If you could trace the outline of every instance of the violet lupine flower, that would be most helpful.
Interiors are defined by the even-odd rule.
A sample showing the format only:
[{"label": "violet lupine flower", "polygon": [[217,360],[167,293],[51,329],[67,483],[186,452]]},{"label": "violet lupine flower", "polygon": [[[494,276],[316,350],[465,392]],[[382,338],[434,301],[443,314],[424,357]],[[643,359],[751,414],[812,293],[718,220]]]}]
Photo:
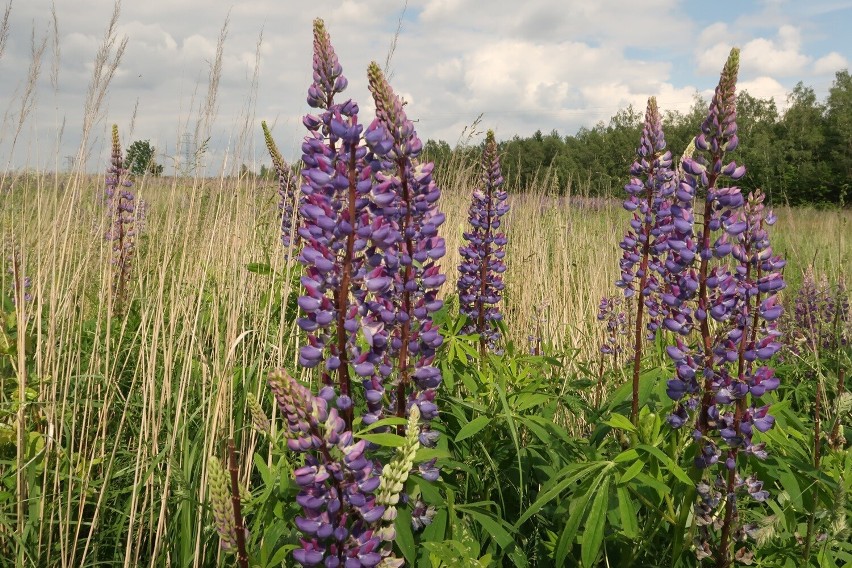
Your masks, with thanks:
[{"label": "violet lupine flower", "polygon": [[135,251],[135,240],[141,219],[135,203],[135,194],[129,188],[133,185],[128,176],[128,172],[124,167],[117,125],[112,126],[112,147],[111,164],[106,177],[105,200],[109,226],[104,236],[105,240],[112,243],[112,263],[113,269],[112,288],[117,308],[120,312],[126,302],[132,261]]},{"label": "violet lupine flower", "polygon": [[287,448],[305,454],[305,465],[294,471],[295,480],[300,489],[296,499],[304,513],[294,521],[302,533],[301,546],[294,553],[295,560],[304,566],[349,567],[371,567],[390,557],[391,551],[381,532],[381,520],[386,508],[377,502],[375,493],[379,489],[381,478],[372,461],[366,457],[367,444],[363,439],[357,441],[332,403],[335,396],[333,387],[326,386],[317,397],[306,387],[300,384],[285,371],[279,370],[270,374],[268,382],[287,426]]},{"label": "violet lupine flower", "polygon": [[812,267],[808,267],[804,274],[803,281],[795,297],[792,322],[788,322],[788,333],[792,334],[791,348],[796,349],[801,346],[811,353],[817,353],[824,349],[830,351],[848,344],[849,322],[850,324],[849,299],[842,278],[832,287],[824,274],[818,283]]},{"label": "violet lupine flower", "polygon": [[[668,329],[686,336],[697,322],[700,329],[701,340],[694,354],[680,338],[667,352],[675,363],[676,377],[669,381],[669,396],[679,402],[669,420],[675,428],[685,422],[688,410],[694,410],[700,404],[698,427],[701,432],[707,431],[708,410],[713,398],[712,384],[714,369],[712,358],[713,342],[708,317],[710,262],[713,258],[724,259],[733,249],[726,231],[713,242],[713,236],[744,202],[739,187],[720,185],[725,180],[738,181],[745,173],[745,168],[732,161],[723,166],[726,153],[735,150],[738,144],[736,121],[735,90],[739,61],[739,50],[734,48],[728,58],[699,135],[695,140],[695,153],[684,158],[681,165],[683,172],[674,195],[675,201],[671,208],[672,229],[666,240],[668,251],[665,263],[669,290],[661,298],[669,310],[662,324]],[[696,235],[694,231],[693,203],[698,196],[704,197],[703,224]],[[703,377],[703,385],[698,384]]]},{"label": "violet lupine flower", "polygon": [[[667,228],[670,224],[671,206],[669,197],[673,192],[672,152],[667,151],[661,120],[655,97],[650,97],[648,103],[640,144],[636,151],[637,157],[630,169],[631,181],[624,187],[629,196],[624,202],[624,208],[634,214],[629,229],[619,246],[624,250],[620,263],[621,277],[615,284],[624,290],[625,298],[633,298],[638,289],[634,344],[631,418],[635,423],[638,419],[638,398],[643,340],[653,341],[660,323],[662,308],[660,297],[663,284],[659,275],[665,271],[661,255],[667,250]],[[646,308],[648,319],[646,324],[644,320]],[[647,332],[643,338],[643,327],[647,327]]]},{"label": "violet lupine flower", "polygon": [[[732,161],[725,164],[726,154],[737,147],[735,93],[739,54],[735,48],[727,61],[700,134],[695,141],[696,155],[683,160],[683,174],[675,197],[685,215],[673,212],[673,220],[690,217],[689,200],[704,192],[705,202],[702,227],[693,242],[687,221],[668,237],[669,256],[666,265],[677,276],[670,278],[671,292],[663,301],[671,308],[666,328],[680,332],[679,322],[691,327],[692,317],[698,322],[701,332],[699,344],[693,348],[681,337],[666,350],[675,363],[678,375],[668,382],[668,395],[678,403],[668,421],[676,428],[683,425],[701,397],[697,428],[693,434],[698,448],[696,463],[699,468],[724,467],[716,482],[721,498],[711,492],[699,493],[698,514],[723,502],[725,510],[719,542],[713,551],[720,566],[730,565],[730,544],[745,534],[737,528],[737,494],[743,490],[759,501],[767,498],[762,486],[755,478],[743,481],[737,469],[740,452],[761,459],[767,457],[763,444],[753,444],[753,431],[765,432],[775,424],[767,405],[759,405],[758,399],[779,385],[773,369],[765,364],[780,348],[777,320],[782,314],[777,292],[785,286],[781,274],[785,261],[772,253],[766,228],[775,218],[765,211],[763,194],[757,190],[745,203],[739,187],[720,185],[725,178],[735,182],[745,174],[745,167]],[[701,262],[696,275],[689,258],[697,255]],[[706,540],[699,543],[699,553],[710,548]],[[711,267],[711,260],[734,257]],[[716,322],[712,334],[710,320]]]},{"label": "violet lupine flower", "polygon": [[[290,167],[281,155],[265,121],[261,121],[261,125],[268,151],[269,151],[278,180],[278,187],[280,219],[281,242],[285,247],[289,247],[291,243],[291,236],[295,228],[293,224],[295,220],[293,213],[296,196],[296,181]],[[298,241],[298,232],[296,236]]]},{"label": "violet lupine flower", "polygon": [[[336,401],[347,424],[351,425],[353,396],[349,366],[352,362],[358,375],[370,377],[359,365],[370,360],[370,352],[362,354],[358,345],[359,311],[367,287],[371,288],[364,259],[364,252],[367,242],[363,235],[370,230],[369,194],[372,184],[370,167],[365,160],[367,149],[361,141],[362,126],[358,121],[358,105],[350,100],[340,104],[335,102],[335,95],[343,91],[348,84],[321,19],[314,20],[314,82],[308,90],[308,104],[322,111],[318,116],[307,115],[303,121],[309,132],[303,144],[302,199],[300,208],[301,222],[298,232],[304,243],[298,259],[306,268],[301,280],[306,292],[297,302],[305,315],[297,323],[307,333],[307,344],[300,349],[299,362],[308,369],[322,365],[322,383],[331,385],[336,374],[339,393]],[[384,392],[379,383],[376,390]]]},{"label": "violet lupine flower", "polygon": [[375,102],[377,117],[367,130],[365,137],[374,154],[373,168],[376,182],[372,189],[372,198],[376,206],[376,217],[373,221],[368,263],[371,270],[367,276],[367,286],[373,295],[366,304],[365,327],[373,342],[380,337],[387,347],[379,371],[384,378],[394,371],[396,384],[392,395],[393,413],[404,418],[411,403],[418,406],[423,420],[421,444],[435,445],[428,423],[438,415],[434,397],[441,380],[440,370],[433,365],[436,350],[443,340],[430,315],[442,307],[442,301],[437,298],[438,290],[446,279],[436,261],[445,255],[445,241],[436,231],[446,218],[437,208],[440,190],[432,179],[433,164],[417,162],[422,144],[404,110],[402,100],[394,92],[374,61],[368,68],[369,87]]},{"label": "violet lupine flower", "polygon": [[460,303],[460,312],[469,318],[470,322],[463,331],[469,334],[475,333],[480,335],[481,351],[485,351],[486,347],[494,351],[500,339],[500,330],[493,324],[503,318],[498,306],[504,286],[502,275],[506,268],[504,260],[507,238],[502,231],[498,232],[501,224],[500,218],[508,212],[507,192],[499,188],[503,183],[497,147],[493,131],[488,130],[481,161],[481,187],[474,190],[472,202],[469,211],[469,220],[472,230],[463,234],[467,244],[459,248],[462,261],[459,266],[458,288]]},{"label": "violet lupine flower", "polygon": [[600,348],[600,352],[604,355],[609,355],[618,356],[623,350],[624,336],[627,335],[628,320],[627,315],[621,308],[622,298],[615,296],[604,296],[600,301],[597,319],[605,324],[605,336]]}]

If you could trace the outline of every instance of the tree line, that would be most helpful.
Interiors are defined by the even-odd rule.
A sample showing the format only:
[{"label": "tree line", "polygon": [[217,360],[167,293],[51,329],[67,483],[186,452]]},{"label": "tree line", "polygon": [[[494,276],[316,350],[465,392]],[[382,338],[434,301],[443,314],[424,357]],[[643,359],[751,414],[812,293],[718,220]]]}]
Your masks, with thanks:
[{"label": "tree line", "polygon": [[[737,119],[740,144],[736,160],[746,165],[748,172],[740,185],[746,191],[761,188],[774,203],[829,205],[843,205],[849,200],[852,181],[852,76],[847,69],[838,72],[825,100],[819,101],[813,88],[799,82],[788,95],[786,110],[780,111],[773,99],[759,99],[742,90],[737,97]],[[616,113],[607,124],[600,122],[591,128],[582,128],[574,135],[562,136],[555,129],[546,135],[539,130],[529,137],[515,136],[499,143],[503,171],[510,192],[520,192],[543,184],[559,193],[583,191],[595,196],[621,196],[640,136],[644,115],[631,106]],[[668,146],[677,160],[690,143],[706,114],[708,102],[697,95],[689,112],[668,111],[664,113],[663,124]],[[425,145],[426,158],[436,162],[436,172],[451,165],[473,165],[481,153],[481,147],[462,145],[453,148],[444,140],[428,140]]]}]

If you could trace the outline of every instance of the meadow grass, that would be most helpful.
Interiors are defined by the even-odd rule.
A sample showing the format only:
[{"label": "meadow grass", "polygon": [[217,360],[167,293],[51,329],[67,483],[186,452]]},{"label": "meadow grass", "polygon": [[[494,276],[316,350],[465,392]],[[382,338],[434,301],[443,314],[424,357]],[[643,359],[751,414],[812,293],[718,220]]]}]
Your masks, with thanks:
[{"label": "meadow grass", "polygon": [[[106,227],[101,206],[104,177],[39,173],[19,177],[16,185],[0,194],[4,261],[18,248],[24,273],[32,278],[32,299],[20,313],[30,333],[15,358],[3,362],[0,390],[5,403],[24,392],[29,402],[22,414],[24,429],[15,431],[15,416],[6,420],[6,429],[26,442],[19,454],[3,454],[0,474],[7,486],[0,507],[0,553],[32,566],[81,566],[123,559],[123,565],[210,565],[218,551],[204,499],[209,454],[220,455],[222,441],[236,436],[242,455],[251,456],[257,437],[247,426],[245,393],[267,400],[263,377],[273,366],[293,366],[299,336],[287,309],[296,263],[288,263],[278,237],[275,185],[255,179],[142,179],[135,187],[148,212],[133,270],[130,307],[122,314],[112,313],[110,246],[102,237]],[[579,350],[578,360],[596,360],[601,331],[595,316],[601,296],[614,294],[620,251],[615,245],[628,220],[618,201],[584,198],[584,187],[574,187],[568,196],[556,196],[545,184],[513,196],[505,224],[508,237],[505,309],[508,337],[524,351],[528,336],[540,333],[555,351]],[[808,264],[834,281],[852,265],[851,211],[780,208],[774,236],[777,250],[788,256],[787,278],[795,284]],[[458,168],[439,174],[447,220],[443,228],[448,254],[441,264],[449,277],[442,294],[452,296],[470,193],[476,181],[469,171]],[[242,478],[248,483],[251,463],[242,463]],[[1,293],[8,298],[10,279],[4,277]]]}]

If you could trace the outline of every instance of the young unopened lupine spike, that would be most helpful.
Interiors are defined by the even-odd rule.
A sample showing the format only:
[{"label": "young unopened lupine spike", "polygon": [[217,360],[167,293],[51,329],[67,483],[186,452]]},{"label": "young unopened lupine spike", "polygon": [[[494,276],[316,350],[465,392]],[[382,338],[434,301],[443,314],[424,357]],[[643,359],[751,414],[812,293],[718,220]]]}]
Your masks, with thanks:
[{"label": "young unopened lupine spike", "polygon": [[226,551],[234,551],[236,547],[236,537],[229,478],[225,469],[216,457],[210,455],[208,463],[208,478],[209,498],[214,520],[214,527],[219,535],[221,548]]}]

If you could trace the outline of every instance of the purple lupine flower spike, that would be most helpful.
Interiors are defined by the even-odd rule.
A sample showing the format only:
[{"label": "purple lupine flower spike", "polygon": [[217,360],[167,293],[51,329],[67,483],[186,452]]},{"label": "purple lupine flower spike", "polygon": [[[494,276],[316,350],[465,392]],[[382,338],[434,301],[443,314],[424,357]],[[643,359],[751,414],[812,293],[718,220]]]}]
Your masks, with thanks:
[{"label": "purple lupine flower spike", "polygon": [[[301,488],[295,500],[302,508],[302,514],[294,521],[304,537],[301,541],[301,547],[294,552],[295,560],[305,566],[347,566],[350,558],[372,559],[374,554],[379,554],[379,560],[389,554],[389,550],[380,550],[381,538],[373,535],[374,528],[384,514],[385,506],[377,504],[375,493],[380,484],[380,472],[375,470],[374,463],[365,456],[367,446],[364,440],[356,440],[335,407],[325,398],[313,395],[310,390],[297,382],[286,371],[280,370],[270,374],[268,382],[287,426],[287,445],[291,450],[305,454],[305,465],[294,471],[295,482]],[[325,394],[333,398],[333,392]]]},{"label": "purple lupine flower spike", "polygon": [[[761,502],[768,495],[756,477],[742,478],[738,458],[742,452],[763,460],[767,455],[763,444],[753,443],[754,431],[765,432],[775,424],[768,407],[758,401],[764,394],[778,387],[779,382],[768,362],[780,348],[777,323],[782,311],[776,294],[785,286],[780,272],[786,261],[773,253],[766,228],[775,218],[765,210],[763,192],[755,191],[745,200],[738,186],[724,184],[739,181],[746,169],[727,157],[738,146],[735,95],[739,50],[733,49],[724,68],[700,134],[695,140],[695,156],[685,157],[672,211],[672,229],[667,240],[668,255],[666,262],[668,291],[662,296],[668,310],[663,326],[685,335],[696,321],[700,331],[700,340],[694,348],[680,339],[666,351],[675,363],[676,376],[668,382],[668,395],[677,402],[668,422],[676,428],[686,424],[691,410],[699,410],[694,435],[698,449],[696,465],[701,468],[719,468],[712,486],[701,481],[696,511],[699,556],[714,556],[721,565],[730,565],[731,542],[746,533],[734,529],[738,523],[737,494],[745,492]],[[692,239],[692,201],[697,197],[704,197],[703,225]],[[711,545],[711,530],[718,506],[725,507],[718,543]]]},{"label": "purple lupine flower spike", "polygon": [[112,126],[112,144],[111,165],[107,172],[105,183],[105,200],[109,226],[103,238],[112,244],[112,291],[117,311],[121,312],[127,300],[131,264],[135,251],[135,239],[142,220],[141,212],[137,211],[135,194],[130,188],[132,183],[124,166],[117,125]]},{"label": "purple lupine flower spike", "polygon": [[629,229],[619,246],[624,250],[620,263],[621,277],[615,284],[623,289],[626,298],[632,298],[638,290],[634,344],[631,420],[635,423],[638,419],[638,407],[639,379],[644,340],[653,341],[660,323],[663,306],[661,299],[663,288],[661,274],[665,272],[662,254],[668,249],[668,233],[671,226],[672,206],[670,196],[674,193],[672,161],[671,152],[666,150],[666,143],[656,99],[652,96],[648,102],[640,144],[636,152],[637,157],[631,167],[631,181],[624,187],[628,195],[623,207],[634,214]]},{"label": "purple lupine flower spike", "polygon": [[308,102],[314,107],[325,111],[317,116],[307,115],[303,121],[309,132],[303,144],[302,197],[300,208],[301,224],[298,231],[304,245],[298,258],[305,267],[305,275],[301,278],[305,293],[297,302],[305,315],[297,323],[307,333],[307,344],[300,349],[299,363],[307,368],[321,366],[323,384],[331,385],[335,376],[340,393],[337,401],[345,421],[351,426],[353,393],[351,388],[350,363],[356,363],[361,355],[358,345],[359,306],[365,292],[363,288],[367,274],[363,252],[367,241],[359,235],[370,223],[368,195],[371,187],[371,170],[365,159],[367,151],[361,140],[362,125],[358,121],[358,105],[349,100],[341,104],[335,103],[334,96],[342,91],[347,83],[322,20],[314,21],[314,82],[309,89]]},{"label": "purple lupine flower spike", "polygon": [[502,274],[507,269],[504,260],[505,255],[506,235],[500,229],[501,219],[508,211],[507,193],[499,187],[503,184],[499,157],[493,131],[488,130],[481,161],[481,186],[474,191],[469,213],[470,231],[464,233],[465,245],[458,249],[463,260],[459,266],[460,277],[457,284],[460,298],[460,311],[471,320],[463,332],[479,334],[481,350],[489,349],[494,351],[497,347],[500,337],[499,329],[494,324],[503,318],[498,306],[504,286]]},{"label": "purple lupine flower spike", "polygon": [[367,321],[384,324],[387,352],[379,371],[385,376],[396,370],[395,407],[393,413],[401,417],[407,416],[408,403],[418,404],[424,422],[421,440],[428,439],[428,423],[438,415],[434,401],[436,390],[441,381],[440,371],[433,364],[436,351],[443,340],[430,316],[443,305],[436,295],[445,278],[436,262],[445,254],[445,241],[436,231],[446,218],[437,208],[440,190],[432,179],[433,163],[422,164],[417,160],[422,148],[422,144],[404,110],[402,100],[392,90],[375,61],[368,67],[369,87],[375,101],[377,117],[369,127],[365,136],[373,151],[377,183],[372,191],[378,217],[372,235],[375,278],[381,278],[386,287],[375,292],[373,301],[369,302]]},{"label": "purple lupine flower spike", "polygon": [[[261,121],[261,125],[266,144],[272,160],[274,168],[278,177],[278,186],[280,217],[281,240],[284,247],[289,247],[291,243],[291,237],[295,228],[293,224],[295,220],[293,215],[296,196],[296,181],[292,171],[281,155],[265,121]],[[296,236],[298,242],[298,233]]]}]

